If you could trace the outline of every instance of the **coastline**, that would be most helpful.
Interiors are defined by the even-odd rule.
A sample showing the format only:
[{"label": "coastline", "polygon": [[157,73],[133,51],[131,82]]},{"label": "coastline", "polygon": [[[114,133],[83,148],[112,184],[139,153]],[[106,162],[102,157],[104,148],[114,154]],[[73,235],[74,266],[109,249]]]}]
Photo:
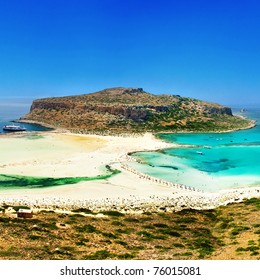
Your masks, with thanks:
[{"label": "coastline", "polygon": [[8,160],[0,160],[0,174],[16,174],[32,176],[57,177],[76,176],[95,176],[101,173],[104,166],[108,165],[121,171],[119,175],[103,180],[97,180],[89,182],[81,182],[74,185],[66,185],[47,188],[5,190],[1,190],[0,205],[28,205],[35,211],[39,209],[59,210],[66,211],[79,208],[86,208],[93,211],[114,210],[125,212],[166,211],[178,211],[189,208],[198,209],[210,209],[233,202],[237,202],[254,197],[260,197],[260,187],[243,188],[221,191],[217,193],[203,193],[175,185],[170,185],[158,179],[152,180],[143,178],[141,174],[131,172],[123,167],[129,160],[127,155],[137,151],[150,151],[179,146],[175,144],[170,144],[159,139],[150,133],[140,136],[115,136],[83,135],[68,133],[55,132],[57,133],[46,132],[36,133],[44,137],[37,140],[27,140],[26,134],[13,136],[1,137],[2,144],[25,149],[18,158],[9,156]]},{"label": "coastline", "polygon": [[[186,209],[206,210],[213,209],[221,206],[225,206],[231,203],[239,203],[246,199],[256,198],[260,198],[260,187],[256,187],[254,188],[243,188],[230,190],[217,193],[206,193],[200,194],[193,192],[189,192],[173,190],[172,195],[159,195],[139,196],[128,193],[126,196],[119,195],[116,197],[101,197],[82,199],[63,195],[59,197],[58,194],[50,193],[46,197],[46,192],[26,194],[22,196],[18,194],[14,195],[10,193],[1,193],[0,205],[5,206],[28,206],[35,212],[43,210],[62,212],[68,212],[79,209],[87,209],[93,212],[111,211],[117,211],[125,213],[131,213],[162,212],[174,212]],[[82,192],[80,196],[82,197]]]},{"label": "coastline", "polygon": [[68,130],[53,126],[49,124],[43,122],[31,120],[18,119],[13,122],[20,123],[24,123],[37,125],[41,126],[45,128],[51,129],[54,133],[55,131],[60,132],[69,132]]},{"label": "coastline", "polygon": [[215,131],[184,131],[186,130],[180,131],[170,131],[150,132],[130,133],[116,133],[115,135],[107,133],[98,133],[94,131],[89,133],[82,133],[72,132],[68,129],[55,126],[42,122],[39,121],[22,119],[15,120],[15,122],[20,123],[25,123],[39,125],[53,130],[53,132],[70,133],[74,133],[88,135],[104,135],[119,136],[117,135],[123,136],[142,135],[146,134],[144,133],[149,133],[155,135],[155,136],[159,134],[187,134],[192,133],[190,134],[196,133],[196,134],[200,133],[204,134],[211,133],[226,133],[250,129],[254,128],[257,124],[257,120],[250,119],[247,117],[236,114],[233,116],[240,117],[238,118],[249,120],[249,124],[245,127],[227,130]]},{"label": "coastline", "polygon": [[[227,130],[217,131],[183,131],[171,131],[173,132],[166,131],[156,132],[156,135],[161,134],[207,134],[214,133],[218,134],[225,133],[234,132],[242,130],[246,130],[251,129],[257,126],[257,121],[255,120],[250,120],[250,122],[248,126],[241,128]],[[241,115],[241,117],[246,119],[246,117],[242,117]],[[239,115],[238,117],[240,117]]]}]

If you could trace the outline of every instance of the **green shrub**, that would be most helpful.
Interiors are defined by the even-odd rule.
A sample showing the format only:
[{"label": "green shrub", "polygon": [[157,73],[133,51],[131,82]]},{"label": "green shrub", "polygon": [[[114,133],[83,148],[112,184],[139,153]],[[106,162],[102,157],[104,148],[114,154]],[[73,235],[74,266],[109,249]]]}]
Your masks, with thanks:
[{"label": "green shrub", "polygon": [[80,213],[92,214],[92,211],[90,209],[84,208],[77,208],[79,209],[75,209],[71,211],[75,213],[79,213],[82,212]]},{"label": "green shrub", "polygon": [[85,259],[92,260],[102,260],[110,258],[114,255],[109,252],[110,251],[104,250],[100,250],[98,251],[97,251],[94,253],[86,256]]},{"label": "green shrub", "polygon": [[135,254],[124,253],[126,254],[117,255],[118,259],[126,260],[131,259],[133,259],[135,256]]},{"label": "green shrub", "polygon": [[115,239],[118,237],[112,233],[102,233],[103,236],[108,238]]},{"label": "green shrub", "polygon": [[120,212],[116,211],[103,211],[102,213],[105,215],[109,216],[116,217],[124,216],[124,214]]},{"label": "green shrub", "polygon": [[241,232],[249,229],[249,227],[245,226],[237,226],[231,231],[231,235],[234,236],[236,236],[240,234]]},{"label": "green shrub", "polygon": [[37,235],[29,235],[28,238],[32,240],[38,240],[44,237]]}]

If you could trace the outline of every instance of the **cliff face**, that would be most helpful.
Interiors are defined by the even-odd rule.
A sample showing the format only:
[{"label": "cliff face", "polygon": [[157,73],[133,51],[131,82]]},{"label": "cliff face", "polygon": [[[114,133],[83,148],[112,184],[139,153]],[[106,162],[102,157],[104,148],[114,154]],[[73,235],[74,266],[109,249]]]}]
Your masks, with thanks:
[{"label": "cliff face", "polygon": [[114,88],[88,94],[73,96],[50,98],[40,99],[33,101],[30,111],[26,116],[22,117],[23,120],[30,120],[42,122],[59,127],[63,127],[77,132],[98,131],[121,132],[146,131],[160,131],[169,130],[171,131],[200,129],[200,123],[204,128],[207,123],[215,122],[217,116],[225,116],[232,117],[232,112],[230,108],[189,98],[184,98],[177,95],[154,95],[146,92],[141,88],[123,88]]},{"label": "cliff face", "polygon": [[116,106],[112,104],[107,105],[105,104],[98,104],[80,105],[71,103],[61,102],[49,102],[38,100],[33,101],[30,111],[30,113],[36,112],[38,110],[73,110],[76,112],[81,113],[94,112],[103,114],[107,113],[112,115],[125,117],[127,119],[131,119],[136,121],[147,120],[149,117],[157,112],[166,112],[170,110],[170,106],[162,106],[140,105],[127,105],[117,104]]}]

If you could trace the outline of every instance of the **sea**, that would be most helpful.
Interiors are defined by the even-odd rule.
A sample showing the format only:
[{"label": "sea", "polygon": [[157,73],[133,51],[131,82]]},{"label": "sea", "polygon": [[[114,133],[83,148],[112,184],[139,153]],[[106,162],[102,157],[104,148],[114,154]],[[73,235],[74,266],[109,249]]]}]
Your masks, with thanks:
[{"label": "sea", "polygon": [[[29,112],[31,104],[31,100],[18,98],[16,99],[0,99],[0,134],[5,133],[9,133],[4,131],[3,130],[3,126],[6,125],[13,124],[18,125],[20,124],[14,123],[22,116]],[[38,125],[24,123],[20,125],[24,127],[29,131],[42,131],[49,130],[49,129],[42,126]]]},{"label": "sea", "polygon": [[260,108],[251,108],[242,113],[238,109],[233,109],[234,114],[240,115],[257,121],[256,127],[249,129],[226,133],[208,133],[160,134],[157,136],[168,142],[180,144],[180,147],[150,152],[142,152],[134,153],[133,156],[139,161],[131,163],[132,167],[143,173],[172,182],[194,187],[203,191],[214,192],[227,189],[260,186],[260,128],[259,124],[260,118]]}]

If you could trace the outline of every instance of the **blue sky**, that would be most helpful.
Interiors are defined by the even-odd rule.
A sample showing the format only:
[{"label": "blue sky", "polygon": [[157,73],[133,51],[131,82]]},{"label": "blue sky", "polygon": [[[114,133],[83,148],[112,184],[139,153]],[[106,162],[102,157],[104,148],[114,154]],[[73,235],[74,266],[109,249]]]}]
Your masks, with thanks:
[{"label": "blue sky", "polygon": [[152,93],[172,93],[230,105],[234,104],[241,105],[260,104],[260,3],[256,1],[208,1],[162,0],[158,1],[114,0],[79,0],[75,1],[55,0],[11,0],[0,0],[0,98],[20,97],[28,100],[41,97],[71,95],[90,92],[116,86],[141,87]]}]

